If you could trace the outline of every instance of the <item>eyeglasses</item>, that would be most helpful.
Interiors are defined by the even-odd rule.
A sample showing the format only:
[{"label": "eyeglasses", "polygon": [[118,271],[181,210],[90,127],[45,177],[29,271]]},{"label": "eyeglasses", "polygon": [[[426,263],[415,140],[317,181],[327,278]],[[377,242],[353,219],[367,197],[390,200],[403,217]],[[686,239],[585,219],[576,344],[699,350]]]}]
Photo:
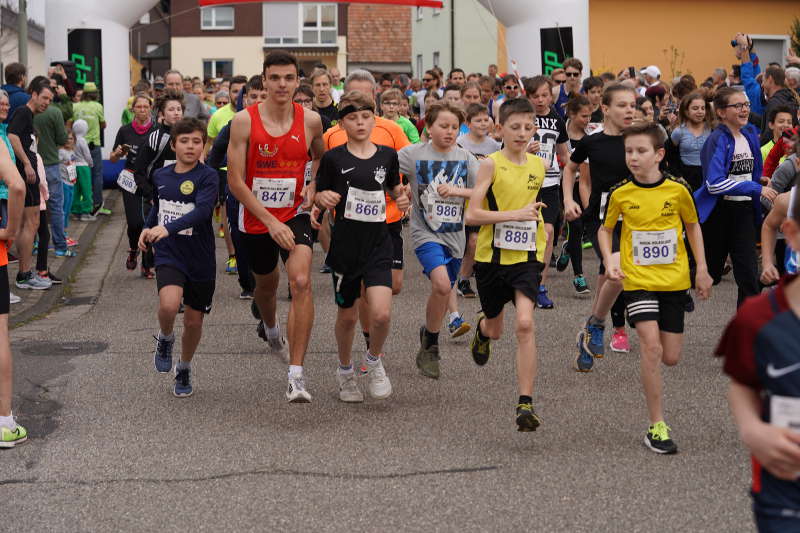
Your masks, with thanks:
[{"label": "eyeglasses", "polygon": [[223,106],[228,104],[229,103],[228,101],[220,100],[221,101],[216,101],[215,104],[217,106]]},{"label": "eyeglasses", "polygon": [[312,99],[308,98],[305,99],[301,98],[297,98],[299,99],[295,99],[294,102],[302,105],[309,104],[310,104],[314,101]]},{"label": "eyeglasses", "polygon": [[737,110],[735,111],[740,111],[743,109],[750,109],[751,105],[748,101],[743,103],[732,104],[724,106],[726,108],[733,108]]},{"label": "eyeglasses", "polygon": [[507,85],[503,87],[505,88],[504,89],[509,91],[514,90],[518,90],[519,88],[518,86],[512,85]]},{"label": "eyeglasses", "polygon": [[554,83],[561,84],[565,83],[567,81],[564,79],[553,79]]},{"label": "eyeglasses", "polygon": [[580,72],[565,72],[565,75],[568,77],[572,77],[576,78],[580,76]]},{"label": "eyeglasses", "polygon": [[429,82],[433,81],[433,78],[423,78],[422,82]]}]

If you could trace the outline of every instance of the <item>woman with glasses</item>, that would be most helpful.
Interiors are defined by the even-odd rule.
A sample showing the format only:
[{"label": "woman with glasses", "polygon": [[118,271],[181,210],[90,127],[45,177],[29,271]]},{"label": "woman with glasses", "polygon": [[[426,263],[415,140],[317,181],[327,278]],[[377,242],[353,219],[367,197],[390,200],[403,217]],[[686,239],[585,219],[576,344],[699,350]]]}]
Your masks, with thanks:
[{"label": "woman with glasses", "polygon": [[569,99],[574,95],[580,94],[581,86],[581,76],[583,68],[582,62],[576,58],[569,58],[564,61],[562,65],[564,72],[565,82],[554,86],[552,90],[556,109],[563,120],[567,120],[566,105]]},{"label": "woman with glasses", "polygon": [[220,90],[215,94],[214,101],[215,108],[212,112],[212,114],[217,110],[229,104],[230,100],[229,94],[227,90]]},{"label": "woman with glasses", "polygon": [[[716,92],[713,102],[714,108],[719,124],[711,133],[701,151],[701,160],[703,171],[703,183],[694,195],[702,228],[709,273],[717,285],[721,279],[726,257],[731,256],[734,277],[738,287],[737,305],[741,305],[746,298],[760,293],[756,251],[756,229],[761,223],[760,196],[772,202],[777,194],[773,189],[761,186],[762,163],[758,129],[748,123],[750,105],[744,93],[737,89],[725,87]],[[665,204],[664,211],[673,208]]]}]

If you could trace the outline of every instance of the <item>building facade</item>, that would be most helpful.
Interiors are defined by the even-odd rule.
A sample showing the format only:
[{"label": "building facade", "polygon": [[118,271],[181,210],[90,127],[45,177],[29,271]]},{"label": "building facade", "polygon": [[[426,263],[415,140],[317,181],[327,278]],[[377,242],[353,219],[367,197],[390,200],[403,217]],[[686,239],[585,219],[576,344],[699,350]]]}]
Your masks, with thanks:
[{"label": "building facade", "polygon": [[[9,63],[18,62],[19,56],[18,44],[19,40],[17,31],[18,27],[18,13],[8,5],[3,4],[0,8],[0,63],[3,67]],[[48,65],[45,54],[44,37],[44,26],[28,18],[28,43],[27,47],[28,59],[27,65],[30,79],[39,74],[46,74]]]},{"label": "building facade", "polygon": [[160,1],[145,14],[130,29],[129,37],[131,58],[138,67],[138,72],[132,71],[132,81],[142,78],[150,79],[155,76],[163,76],[164,72],[170,68],[170,37],[171,25],[168,7],[170,2]]}]

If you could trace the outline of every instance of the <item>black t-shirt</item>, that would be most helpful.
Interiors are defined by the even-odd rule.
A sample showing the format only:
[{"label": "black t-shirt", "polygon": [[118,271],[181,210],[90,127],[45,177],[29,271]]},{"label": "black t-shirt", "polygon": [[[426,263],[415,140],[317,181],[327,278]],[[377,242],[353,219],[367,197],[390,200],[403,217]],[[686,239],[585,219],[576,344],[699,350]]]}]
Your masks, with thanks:
[{"label": "black t-shirt", "polygon": [[316,109],[323,119],[323,125],[325,128],[325,121],[327,120],[328,127],[330,127],[338,122],[339,117],[337,108],[335,103],[331,102],[329,106],[322,108]]},{"label": "black t-shirt", "polygon": [[136,156],[142,144],[146,142],[149,135],[155,127],[155,122],[145,133],[139,134],[134,130],[133,126],[129,124],[123,126],[119,129],[113,144],[112,150],[123,144],[130,145],[130,150],[127,155],[125,162],[125,168],[129,170],[133,170]]},{"label": "black t-shirt", "polygon": [[532,140],[540,142],[540,150],[537,154],[545,161],[547,169],[543,187],[550,187],[560,185],[560,170],[557,158],[557,153],[556,146],[569,141],[564,121],[552,106],[547,115],[540,116],[536,115],[535,119],[537,130]]},{"label": "black t-shirt", "polygon": [[[37,162],[36,155],[32,148],[34,139],[33,113],[27,105],[22,105],[16,109],[9,124],[7,133],[17,135],[28,158],[35,172],[37,172],[37,181],[38,179]],[[16,158],[16,165],[18,170],[23,178],[25,177],[24,165],[20,158]]]},{"label": "black t-shirt", "polygon": [[577,144],[571,156],[571,161],[577,164],[583,163],[588,157],[591,182],[591,194],[586,216],[596,219],[599,215],[603,193],[608,193],[611,187],[630,176],[630,172],[626,164],[624,143],[622,135],[616,136],[608,136],[603,130],[583,137]]},{"label": "black t-shirt", "polygon": [[590,123],[602,123],[604,119],[604,116],[602,111],[602,107],[598,107],[595,111],[592,112],[590,120]]},{"label": "black t-shirt", "polygon": [[[361,159],[351,154],[345,144],[325,152],[321,160],[316,179],[316,192],[330,190],[339,193],[341,197],[335,209],[335,222],[332,234],[328,265],[337,272],[348,273],[359,272],[375,249],[390,241],[385,216],[385,194],[400,183],[398,156],[394,149],[376,144],[377,152],[368,159]],[[382,195],[384,199],[382,205],[370,201]]]}]

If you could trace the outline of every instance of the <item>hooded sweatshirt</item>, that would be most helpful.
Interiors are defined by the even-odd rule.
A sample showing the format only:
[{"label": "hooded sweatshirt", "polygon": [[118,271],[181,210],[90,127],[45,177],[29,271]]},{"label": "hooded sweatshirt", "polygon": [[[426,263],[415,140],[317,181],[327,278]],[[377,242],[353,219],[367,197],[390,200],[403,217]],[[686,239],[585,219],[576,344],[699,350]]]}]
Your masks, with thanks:
[{"label": "hooded sweatshirt", "polygon": [[5,123],[8,124],[16,108],[26,104],[30,98],[30,95],[20,86],[7,84],[0,87],[0,88],[8,93],[10,108]]},{"label": "hooded sweatshirt", "polygon": [[93,161],[89,147],[85,137],[88,130],[88,125],[86,121],[82,119],[79,119],[74,122],[72,127],[75,138],[75,145],[74,150],[77,166],[87,166],[92,167]]}]

